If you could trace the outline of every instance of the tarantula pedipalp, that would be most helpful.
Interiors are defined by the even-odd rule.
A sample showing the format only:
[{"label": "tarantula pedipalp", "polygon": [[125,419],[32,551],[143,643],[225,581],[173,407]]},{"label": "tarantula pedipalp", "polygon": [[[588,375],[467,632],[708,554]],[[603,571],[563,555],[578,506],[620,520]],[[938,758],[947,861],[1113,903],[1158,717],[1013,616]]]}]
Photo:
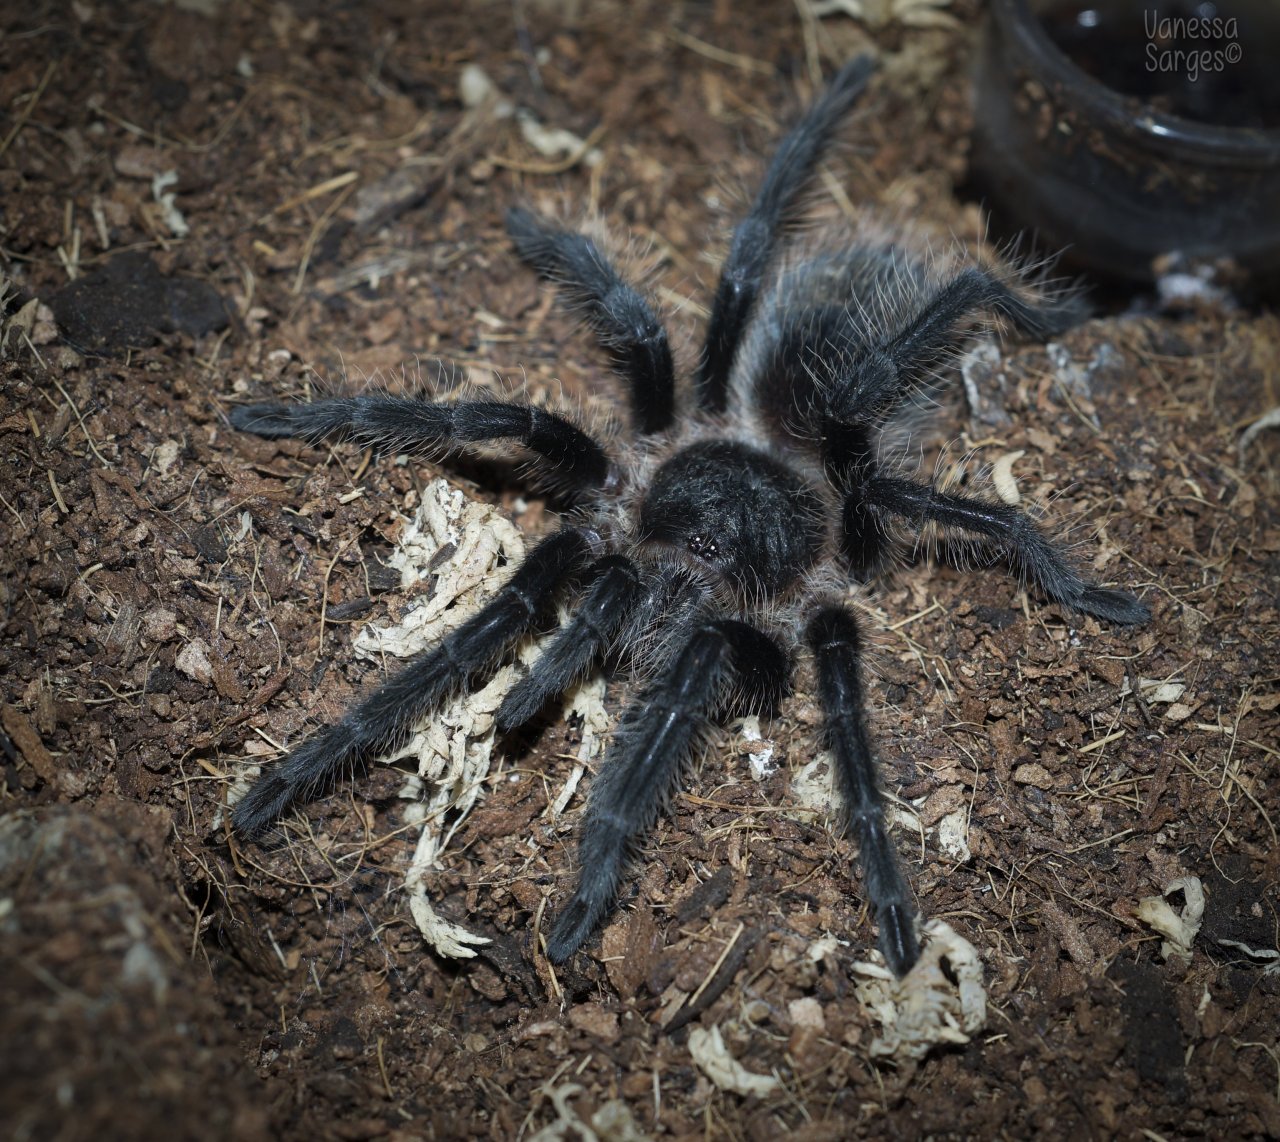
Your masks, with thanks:
[{"label": "tarantula pedipalp", "polygon": [[962,340],[974,315],[991,314],[1024,333],[1043,338],[1071,325],[1079,313],[1069,296],[1035,293],[1012,272],[969,265],[940,281],[894,246],[862,242],[792,260],[779,257],[781,237],[835,128],[866,85],[873,66],[862,57],[846,65],[780,145],[747,216],[737,225],[716,291],[687,421],[678,423],[675,372],[666,333],[645,298],[622,279],[594,242],[515,208],[507,225],[520,254],[582,310],[629,385],[636,439],[604,445],[562,415],[514,401],[460,399],[450,403],[369,395],[290,405],[251,405],[232,412],[234,425],[263,436],[346,437],[390,451],[436,450],[510,439],[526,447],[538,469],[578,501],[561,530],[540,542],[490,603],[257,781],[233,811],[235,827],[259,836],[284,810],[396,742],[452,692],[492,670],[567,590],[577,597],[568,619],[498,711],[499,729],[518,727],[583,674],[612,662],[632,672],[638,684],[591,789],[582,829],[579,885],[550,932],[546,953],[557,962],[572,956],[612,908],[630,846],[651,827],[703,727],[728,713],[771,713],[788,689],[793,657],[803,645],[812,654],[830,748],[888,965],[902,976],[919,957],[915,908],[885,828],[865,710],[859,624],[842,599],[851,581],[872,574],[890,555],[896,528],[918,534],[931,524],[983,543],[1055,602],[1118,623],[1141,623],[1149,613],[1137,598],[1087,581],[1023,512],[1004,504],[945,492],[895,473],[881,456],[884,434],[934,380],[937,363]]}]

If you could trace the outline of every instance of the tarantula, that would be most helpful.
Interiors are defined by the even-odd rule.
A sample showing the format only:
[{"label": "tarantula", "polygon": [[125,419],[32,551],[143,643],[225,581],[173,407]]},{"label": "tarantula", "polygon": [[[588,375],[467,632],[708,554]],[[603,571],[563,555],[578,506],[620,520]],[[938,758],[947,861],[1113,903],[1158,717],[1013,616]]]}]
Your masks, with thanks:
[{"label": "tarantula", "polygon": [[240,407],[232,424],[265,437],[348,438],[395,453],[512,439],[529,451],[533,464],[578,501],[561,529],[539,543],[489,604],[258,780],[234,809],[235,828],[259,836],[281,813],[399,740],[448,695],[491,671],[568,590],[577,599],[568,619],[499,708],[498,729],[515,729],[584,674],[610,663],[631,671],[638,684],[592,786],[582,828],[579,884],[550,931],[546,954],[563,962],[583,944],[613,907],[630,847],[652,826],[702,730],[719,717],[774,711],[788,689],[794,656],[807,644],[847,818],[857,840],[882,952],[895,974],[904,975],[919,957],[916,912],[884,821],[865,709],[860,625],[843,600],[852,581],[870,576],[889,558],[899,529],[916,535],[932,524],[980,543],[1060,605],[1121,624],[1142,623],[1149,610],[1132,595],[1088,581],[1025,514],[1006,504],[944,492],[896,473],[883,456],[886,430],[913,409],[979,314],[990,314],[1031,337],[1046,338],[1079,319],[1079,307],[1070,295],[1035,289],[1013,271],[968,265],[940,283],[894,245],[861,242],[792,259],[778,257],[783,235],[834,132],[867,83],[873,65],[862,57],[848,63],[782,141],[746,217],[737,226],[718,282],[686,421],[677,418],[676,379],[667,334],[645,298],[621,277],[595,242],[516,208],[506,221],[518,252],[582,311],[629,386],[635,438],[607,447],[563,415],[517,401],[459,399],[447,403],[380,395]]}]

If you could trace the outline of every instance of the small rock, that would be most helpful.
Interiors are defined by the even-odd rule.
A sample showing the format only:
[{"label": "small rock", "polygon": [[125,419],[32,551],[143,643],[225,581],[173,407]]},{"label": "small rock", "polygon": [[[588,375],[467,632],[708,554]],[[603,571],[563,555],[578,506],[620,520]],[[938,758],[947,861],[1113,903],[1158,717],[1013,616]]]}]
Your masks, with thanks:
[{"label": "small rock", "polygon": [[209,646],[201,639],[194,639],[181,649],[175,659],[175,668],[201,684],[207,684],[213,679],[213,668],[209,656]]},{"label": "small rock", "polygon": [[167,607],[156,607],[144,614],[141,619],[141,625],[144,633],[151,640],[157,643],[163,643],[171,640],[177,635],[177,618],[175,613]]},{"label": "small rock", "polygon": [[1044,767],[1037,763],[1024,763],[1015,769],[1012,776],[1015,783],[1032,786],[1044,790],[1051,790],[1054,786],[1054,782],[1052,777]]},{"label": "small rock", "polygon": [[574,1027],[608,1043],[615,1043],[620,1037],[619,1023],[617,1014],[606,1010],[601,1004],[587,1003],[573,1007],[568,1013],[568,1021]]}]

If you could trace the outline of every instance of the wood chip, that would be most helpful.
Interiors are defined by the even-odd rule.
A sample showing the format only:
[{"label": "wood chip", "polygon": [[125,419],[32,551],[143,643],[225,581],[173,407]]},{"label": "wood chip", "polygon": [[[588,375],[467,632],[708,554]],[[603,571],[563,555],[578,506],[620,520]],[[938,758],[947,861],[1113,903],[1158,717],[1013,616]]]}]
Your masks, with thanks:
[{"label": "wood chip", "polygon": [[2,711],[3,728],[27,762],[45,782],[52,783],[58,775],[59,769],[53,756],[44,745],[40,735],[22,711],[15,706],[5,705]]}]

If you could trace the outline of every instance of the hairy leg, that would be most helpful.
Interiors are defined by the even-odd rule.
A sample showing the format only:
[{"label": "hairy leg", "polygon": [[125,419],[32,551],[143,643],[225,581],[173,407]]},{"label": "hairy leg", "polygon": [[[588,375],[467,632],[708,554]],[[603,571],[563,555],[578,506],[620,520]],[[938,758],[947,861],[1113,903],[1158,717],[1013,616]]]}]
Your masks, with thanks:
[{"label": "hairy leg", "polygon": [[507,227],[520,255],[545,277],[555,282],[570,300],[583,313],[630,386],[632,407],[637,431],[648,434],[665,430],[674,418],[674,369],[667,333],[643,296],[622,278],[592,240],[583,235],[552,226],[526,209],[512,208],[507,215]]},{"label": "hairy leg", "polygon": [[311,798],[376,753],[400,739],[412,725],[472,675],[493,666],[500,656],[531,628],[560,585],[580,569],[591,553],[588,535],[576,529],[565,529],[539,543],[493,600],[434,647],[422,653],[351,710],[337,724],[319,730],[291,752],[286,759],[261,776],[235,808],[232,819],[236,829],[249,836],[259,836],[291,805]]},{"label": "hairy leg", "polygon": [[576,891],[554,925],[547,942],[547,954],[555,963],[568,959],[594,931],[613,906],[630,845],[651,826],[687,757],[696,735],[717,709],[735,697],[777,700],[777,693],[766,693],[786,680],[786,655],[772,638],[744,623],[724,619],[705,623],[691,635],[657,684],[637,700],[627,712],[592,789],[580,842],[581,875]]},{"label": "hairy leg", "polygon": [[892,971],[901,978],[918,960],[919,947],[915,933],[916,912],[898,863],[896,851],[885,825],[883,807],[876,780],[876,768],[867,733],[860,668],[861,638],[853,615],[839,606],[830,606],[818,611],[810,620],[806,633],[818,671],[820,701],[824,712],[826,737],[835,761],[837,777],[844,798],[847,824],[859,844],[859,859],[865,874],[867,896],[879,925],[879,946]]},{"label": "hairy leg", "polygon": [[897,332],[853,357],[847,369],[828,386],[824,414],[842,422],[878,423],[901,404],[954,341],[956,325],[974,313],[989,312],[1008,320],[1017,330],[1042,340],[1078,323],[1086,312],[1074,294],[1059,294],[1036,303],[1022,298],[995,274],[977,267],[968,267],[931,295],[930,300]]},{"label": "hairy leg", "polygon": [[638,569],[630,559],[619,554],[600,559],[588,573],[594,581],[562,630],[534,663],[529,672],[506,696],[496,716],[497,724],[502,733],[518,727],[535,715],[549,699],[561,693],[596,661],[625,621],[643,590]]},{"label": "hairy leg", "polygon": [[897,515],[918,531],[929,522],[983,536],[1021,574],[1039,586],[1049,598],[1070,608],[1117,623],[1139,624],[1151,617],[1148,607],[1126,591],[1100,587],[1083,577],[1025,513],[1012,506],[943,493],[927,485],[899,478],[878,476],[868,481],[862,494],[872,511]]},{"label": "hairy leg", "polygon": [[875,66],[870,57],[860,56],[846,64],[832,80],[824,93],[781,141],[747,216],[736,226],[713,302],[702,361],[696,380],[699,403],[706,411],[719,412],[726,408],[728,379],[737,349],[780,236],[779,232],[794,212],[799,198],[840,121],[863,91]]},{"label": "hairy leg", "polygon": [[512,438],[530,450],[542,463],[548,475],[577,491],[601,487],[609,477],[610,463],[604,448],[579,427],[557,414],[528,405],[488,400],[435,403],[417,399],[382,396],[355,396],[295,404],[270,403],[241,406],[230,411],[232,426],[265,437],[296,437],[314,441],[327,438],[352,439],[366,445],[394,451],[426,451],[466,444]]}]

